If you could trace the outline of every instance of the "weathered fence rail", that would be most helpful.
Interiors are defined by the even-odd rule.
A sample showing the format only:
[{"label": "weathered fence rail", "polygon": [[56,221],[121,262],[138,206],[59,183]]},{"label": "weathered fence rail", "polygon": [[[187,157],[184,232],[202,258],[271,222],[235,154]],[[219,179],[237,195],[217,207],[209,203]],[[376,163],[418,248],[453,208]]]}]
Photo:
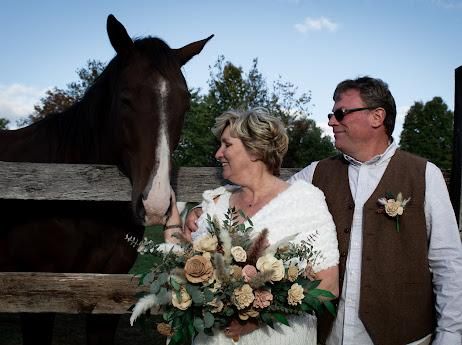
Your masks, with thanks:
[{"label": "weathered fence rail", "polygon": [[[0,313],[9,313],[30,312],[34,313],[53,312],[70,314],[85,313],[97,314],[101,313],[120,314],[128,313],[128,308],[136,301],[135,293],[141,290],[137,277],[128,274],[124,275],[71,273],[60,273],[0,272]],[[126,177],[122,175],[116,167],[104,165],[80,165],[58,164],[20,163],[0,162],[0,199],[30,200],[97,201],[103,202],[107,201],[130,202],[131,185]],[[177,194],[178,201],[199,202],[204,190],[214,188],[224,182],[219,168],[199,167],[181,167],[173,173],[173,186]],[[281,177],[286,179],[300,169],[282,169]]]},{"label": "weathered fence rail", "polygon": [[[128,274],[124,275],[69,273],[0,272],[0,313],[39,312],[53,312],[70,314],[85,313],[97,314],[101,313],[120,314],[128,313],[129,307],[136,301],[135,293],[143,288],[138,286],[138,278]],[[103,202],[107,201],[130,202],[131,188],[128,179],[120,173],[116,167],[104,165],[83,165],[0,162],[0,199],[30,200],[97,201]],[[224,182],[219,168],[199,167],[195,168],[183,167],[174,171],[172,184],[177,194],[177,201],[199,202],[204,190],[214,188]],[[287,178],[299,169],[282,169],[282,178]]]}]

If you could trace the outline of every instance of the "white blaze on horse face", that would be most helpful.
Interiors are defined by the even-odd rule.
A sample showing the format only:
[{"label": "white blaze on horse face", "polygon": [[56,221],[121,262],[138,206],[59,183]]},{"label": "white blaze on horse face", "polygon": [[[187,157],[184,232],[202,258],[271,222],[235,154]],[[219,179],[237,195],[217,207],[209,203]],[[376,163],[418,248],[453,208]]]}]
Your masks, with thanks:
[{"label": "white blaze on horse face", "polygon": [[169,140],[167,128],[167,116],[166,112],[167,108],[168,91],[169,91],[166,79],[161,78],[157,88],[160,94],[159,101],[160,106],[159,113],[159,128],[157,146],[155,154],[155,163],[149,181],[143,194],[148,196],[143,201],[145,212],[145,225],[164,224],[166,219],[166,214],[170,206],[172,191],[169,178],[170,158]]}]

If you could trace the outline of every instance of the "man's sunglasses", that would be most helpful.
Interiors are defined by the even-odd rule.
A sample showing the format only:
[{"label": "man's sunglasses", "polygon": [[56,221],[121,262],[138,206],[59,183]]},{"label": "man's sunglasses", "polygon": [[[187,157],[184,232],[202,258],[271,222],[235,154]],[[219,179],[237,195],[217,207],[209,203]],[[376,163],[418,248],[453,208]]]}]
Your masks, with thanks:
[{"label": "man's sunglasses", "polygon": [[328,117],[329,121],[334,115],[338,122],[342,121],[345,116],[351,113],[364,110],[370,110],[378,108],[376,107],[361,107],[361,108],[341,109],[341,108],[336,110],[332,113],[330,113],[329,112]]}]

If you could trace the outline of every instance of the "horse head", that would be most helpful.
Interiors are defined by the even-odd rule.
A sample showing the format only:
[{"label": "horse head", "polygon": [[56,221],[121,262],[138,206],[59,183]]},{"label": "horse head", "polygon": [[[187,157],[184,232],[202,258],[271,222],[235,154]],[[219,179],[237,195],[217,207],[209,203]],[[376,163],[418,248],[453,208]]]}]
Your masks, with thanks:
[{"label": "horse head", "polygon": [[173,191],[170,182],[171,155],[179,141],[185,113],[190,107],[190,96],[185,79],[180,68],[202,50],[204,46],[213,35],[203,40],[191,43],[179,49],[172,49],[160,39],[149,37],[132,41],[122,24],[111,14],[107,21],[107,30],[110,41],[118,55],[111,61],[121,66],[115,82],[111,104],[111,116],[115,121],[113,133],[119,154],[119,168],[130,178],[132,185],[132,207],[137,222],[145,225],[164,224],[172,201]]}]

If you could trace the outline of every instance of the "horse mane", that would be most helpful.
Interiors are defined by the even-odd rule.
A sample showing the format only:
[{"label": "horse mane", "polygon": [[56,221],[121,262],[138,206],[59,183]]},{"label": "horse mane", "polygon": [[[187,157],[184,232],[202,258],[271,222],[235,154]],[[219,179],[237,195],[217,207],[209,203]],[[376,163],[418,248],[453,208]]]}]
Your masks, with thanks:
[{"label": "horse mane", "polygon": [[[64,162],[75,161],[89,163],[105,163],[110,164],[114,163],[113,158],[102,152],[100,136],[104,128],[106,134],[110,136],[109,140],[114,140],[115,132],[114,124],[115,120],[110,112],[114,105],[114,94],[120,73],[128,62],[123,57],[116,55],[86,91],[83,97],[63,112],[49,114],[42,120],[35,123],[29,127],[38,127],[44,130],[46,137],[52,138],[58,133],[55,151],[50,160]],[[183,76],[177,72],[181,67],[174,56],[173,52],[163,40],[152,36],[134,40],[135,50],[142,55],[147,57],[151,64],[150,67],[154,69],[167,80],[173,80]]]}]

